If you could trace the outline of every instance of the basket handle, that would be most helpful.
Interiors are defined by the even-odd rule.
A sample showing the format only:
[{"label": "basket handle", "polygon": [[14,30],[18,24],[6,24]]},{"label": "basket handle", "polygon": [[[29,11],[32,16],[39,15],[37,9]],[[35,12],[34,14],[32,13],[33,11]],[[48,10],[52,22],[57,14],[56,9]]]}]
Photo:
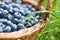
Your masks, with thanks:
[{"label": "basket handle", "polygon": [[48,0],[48,4],[47,8],[49,11],[52,7],[52,4],[53,0]]},{"label": "basket handle", "polygon": [[[52,4],[53,0],[48,0],[47,10],[50,10],[52,8]],[[38,4],[36,9],[42,9],[42,5],[44,0],[40,0]]]},{"label": "basket handle", "polygon": [[[35,10],[40,10],[40,9],[44,10],[45,9],[42,5],[44,0],[40,0],[38,3],[33,0],[22,0],[23,3],[28,3],[35,7],[37,9]],[[48,3],[47,10],[50,10],[52,8],[52,4],[53,0],[48,0]]]},{"label": "basket handle", "polygon": [[[39,0],[39,1],[36,8],[37,10],[41,10],[40,9],[46,11],[47,8],[47,10],[51,10],[52,6],[52,4],[53,0],[48,0],[48,4],[46,9],[45,10],[43,9],[44,7],[42,5],[44,0]],[[43,21],[41,21],[41,22],[45,21],[43,22],[46,22],[49,16],[49,15],[48,11],[47,13],[45,12],[42,14],[41,15]]]}]

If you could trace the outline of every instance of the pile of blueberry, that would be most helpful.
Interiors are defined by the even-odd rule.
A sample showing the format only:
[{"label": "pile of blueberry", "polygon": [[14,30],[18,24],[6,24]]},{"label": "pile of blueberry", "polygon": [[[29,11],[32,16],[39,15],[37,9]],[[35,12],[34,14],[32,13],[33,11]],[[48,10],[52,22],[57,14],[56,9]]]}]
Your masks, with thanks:
[{"label": "pile of blueberry", "polygon": [[16,31],[21,29],[28,28],[36,24],[36,22],[37,24],[40,18],[40,14],[38,14],[38,13],[33,16],[26,18],[25,19],[26,16],[31,14],[31,12],[35,12],[36,11],[31,5],[27,4],[23,4],[18,2],[19,3],[15,2],[16,3],[11,2],[7,3],[8,2],[0,2],[0,33],[3,32],[11,32]]}]

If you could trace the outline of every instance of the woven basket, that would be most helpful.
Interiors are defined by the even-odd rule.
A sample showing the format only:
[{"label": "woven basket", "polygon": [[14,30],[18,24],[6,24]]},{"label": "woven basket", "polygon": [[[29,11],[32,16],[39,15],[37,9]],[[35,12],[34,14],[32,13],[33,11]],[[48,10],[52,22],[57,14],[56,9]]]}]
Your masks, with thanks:
[{"label": "woven basket", "polygon": [[[26,28],[18,31],[7,33],[0,33],[0,40],[35,40],[35,38],[41,28],[43,28],[46,23],[48,20],[48,14],[44,13],[40,15],[42,16],[42,18],[39,22],[39,23],[29,28]],[[39,3],[35,2],[32,0],[22,0],[23,3],[27,3],[33,5],[31,6],[35,7],[36,10],[41,10],[46,11],[42,5],[42,4],[44,0],[40,0]],[[47,0],[48,2],[47,10],[50,10],[52,6],[52,0]],[[11,0],[14,2],[16,0]]]}]

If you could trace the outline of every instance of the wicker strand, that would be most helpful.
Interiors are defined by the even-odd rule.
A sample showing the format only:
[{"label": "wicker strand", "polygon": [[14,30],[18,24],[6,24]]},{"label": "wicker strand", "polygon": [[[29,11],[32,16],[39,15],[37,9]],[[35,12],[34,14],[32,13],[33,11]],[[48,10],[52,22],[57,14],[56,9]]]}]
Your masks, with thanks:
[{"label": "wicker strand", "polygon": [[[53,0],[48,0],[47,10],[50,10],[52,8],[52,4]],[[42,6],[44,0],[40,0],[36,8],[38,11],[38,9],[42,9],[41,5]]]},{"label": "wicker strand", "polygon": [[39,0],[39,2],[36,8],[36,10],[42,9],[42,5],[44,0]]},{"label": "wicker strand", "polygon": [[33,0],[22,0],[22,3],[27,3],[31,5],[32,5],[35,9],[38,3]]},{"label": "wicker strand", "polygon": [[53,0],[48,0],[48,3],[47,10],[50,10],[52,8],[52,4]]}]

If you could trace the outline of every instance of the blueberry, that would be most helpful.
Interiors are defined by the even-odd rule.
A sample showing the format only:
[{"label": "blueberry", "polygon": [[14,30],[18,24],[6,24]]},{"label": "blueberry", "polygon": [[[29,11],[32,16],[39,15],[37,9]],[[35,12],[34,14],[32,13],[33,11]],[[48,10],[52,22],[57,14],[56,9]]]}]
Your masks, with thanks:
[{"label": "blueberry", "polygon": [[27,8],[30,8],[28,9],[32,8],[32,6],[27,4]]},{"label": "blueberry", "polygon": [[7,5],[5,5],[4,9],[7,10],[9,9],[9,6]]},{"label": "blueberry", "polygon": [[21,16],[21,19],[25,18],[23,17],[25,16]]},{"label": "blueberry", "polygon": [[10,7],[12,7],[14,5],[11,3],[7,5]]},{"label": "blueberry", "polygon": [[7,16],[9,12],[7,10],[3,10],[3,13],[4,17],[8,17]]},{"label": "blueberry", "polygon": [[0,27],[4,28],[6,26],[4,24],[0,23]]},{"label": "blueberry", "polygon": [[31,14],[31,11],[26,11],[26,14]]},{"label": "blueberry", "polygon": [[36,16],[35,18],[40,19],[40,16]]},{"label": "blueberry", "polygon": [[12,31],[17,31],[17,25],[13,24],[11,24]]},{"label": "blueberry", "polygon": [[31,18],[28,18],[24,21],[29,22],[31,21]]},{"label": "blueberry", "polygon": [[5,32],[11,32],[11,27],[10,26],[6,26],[3,30]]},{"label": "blueberry", "polygon": [[18,24],[19,22],[20,21],[16,18],[15,18],[11,21],[15,24]]},{"label": "blueberry", "polygon": [[28,11],[29,9],[28,8],[24,8],[24,11]]},{"label": "blueberry", "polygon": [[19,12],[15,12],[14,15],[16,18],[21,18],[21,14]]},{"label": "blueberry", "polygon": [[1,26],[0,28],[0,33],[2,33],[3,32],[3,28]]},{"label": "blueberry", "polygon": [[9,9],[9,6],[4,3],[1,3],[0,6],[0,8],[7,9]]},{"label": "blueberry", "polygon": [[36,25],[34,24],[38,23],[38,19],[34,19],[33,21],[32,19],[30,23],[33,25]]},{"label": "blueberry", "polygon": [[24,10],[20,10],[19,12],[20,12],[22,16],[25,16],[26,14]]},{"label": "blueberry", "polygon": [[22,4],[22,7],[26,8],[26,5],[24,4]]},{"label": "blueberry", "polygon": [[2,19],[0,19],[1,24],[2,23]]},{"label": "blueberry", "polygon": [[2,19],[2,22],[3,24],[7,24],[8,20],[6,19]]},{"label": "blueberry", "polygon": [[6,5],[4,2],[0,2],[0,8],[5,8],[5,4]]},{"label": "blueberry", "polygon": [[11,3],[13,1],[11,0],[3,0],[3,2],[7,3]]},{"label": "blueberry", "polygon": [[15,17],[9,14],[8,15],[7,19],[10,20],[11,20]]},{"label": "blueberry", "polygon": [[25,26],[28,28],[32,26],[33,25],[29,22],[26,22]]},{"label": "blueberry", "polygon": [[41,13],[36,13],[35,16],[39,16],[40,14]]},{"label": "blueberry", "polygon": [[16,3],[16,4],[12,6],[15,8],[16,8],[20,9],[21,5],[21,4]]},{"label": "blueberry", "polygon": [[0,8],[0,11],[3,11],[3,8]]},{"label": "blueberry", "polygon": [[13,10],[13,7],[9,7],[9,9]]},{"label": "blueberry", "polygon": [[7,21],[6,25],[9,26],[11,26],[12,21],[11,23],[11,21]]},{"label": "blueberry", "polygon": [[17,29],[17,25],[13,24],[11,21],[7,21],[5,24],[6,26],[10,26],[12,29],[12,31],[16,31]]},{"label": "blueberry", "polygon": [[12,22],[7,20],[3,20],[5,21],[1,22],[7,26],[11,26]]},{"label": "blueberry", "polygon": [[37,23],[38,21],[38,19],[35,19],[34,22]]},{"label": "blueberry", "polygon": [[34,16],[35,18],[40,19],[40,13],[36,13]]},{"label": "blueberry", "polygon": [[16,8],[20,9],[21,5],[22,4],[16,3],[12,3],[12,7],[15,8]]},{"label": "blueberry", "polygon": [[21,23],[17,25],[17,28],[18,30],[23,29],[25,28],[24,24],[21,24]]},{"label": "blueberry", "polygon": [[32,19],[30,20],[34,20],[35,19],[34,16],[29,17]]},{"label": "blueberry", "polygon": [[35,8],[34,8],[30,5],[29,5],[26,7],[30,9],[29,10],[32,12],[36,11]]},{"label": "blueberry", "polygon": [[24,10],[24,8],[20,6],[19,10],[20,8],[20,12],[22,10]]},{"label": "blueberry", "polygon": [[30,8],[31,12],[35,12],[36,11],[35,8],[31,8],[31,10]]},{"label": "blueberry", "polygon": [[7,10],[9,11],[9,14],[13,15],[13,10],[11,9]]},{"label": "blueberry", "polygon": [[19,19],[19,23],[22,23],[22,19]]},{"label": "blueberry", "polygon": [[36,8],[34,8],[30,5],[26,6],[30,9],[28,10],[31,10],[31,12],[37,11],[34,9]]},{"label": "blueberry", "polygon": [[25,20],[22,20],[21,23],[24,24],[25,24]]},{"label": "blueberry", "polygon": [[21,0],[16,0],[16,3],[20,3],[18,4],[22,3]]},{"label": "blueberry", "polygon": [[25,21],[26,20],[20,19],[19,18],[19,23],[24,23]]},{"label": "blueberry", "polygon": [[0,12],[0,17],[1,19],[3,15],[1,11]]},{"label": "blueberry", "polygon": [[19,12],[19,9],[17,8],[13,8],[14,13],[15,12]]},{"label": "blueberry", "polygon": [[33,26],[35,23],[32,19],[30,22]]}]

